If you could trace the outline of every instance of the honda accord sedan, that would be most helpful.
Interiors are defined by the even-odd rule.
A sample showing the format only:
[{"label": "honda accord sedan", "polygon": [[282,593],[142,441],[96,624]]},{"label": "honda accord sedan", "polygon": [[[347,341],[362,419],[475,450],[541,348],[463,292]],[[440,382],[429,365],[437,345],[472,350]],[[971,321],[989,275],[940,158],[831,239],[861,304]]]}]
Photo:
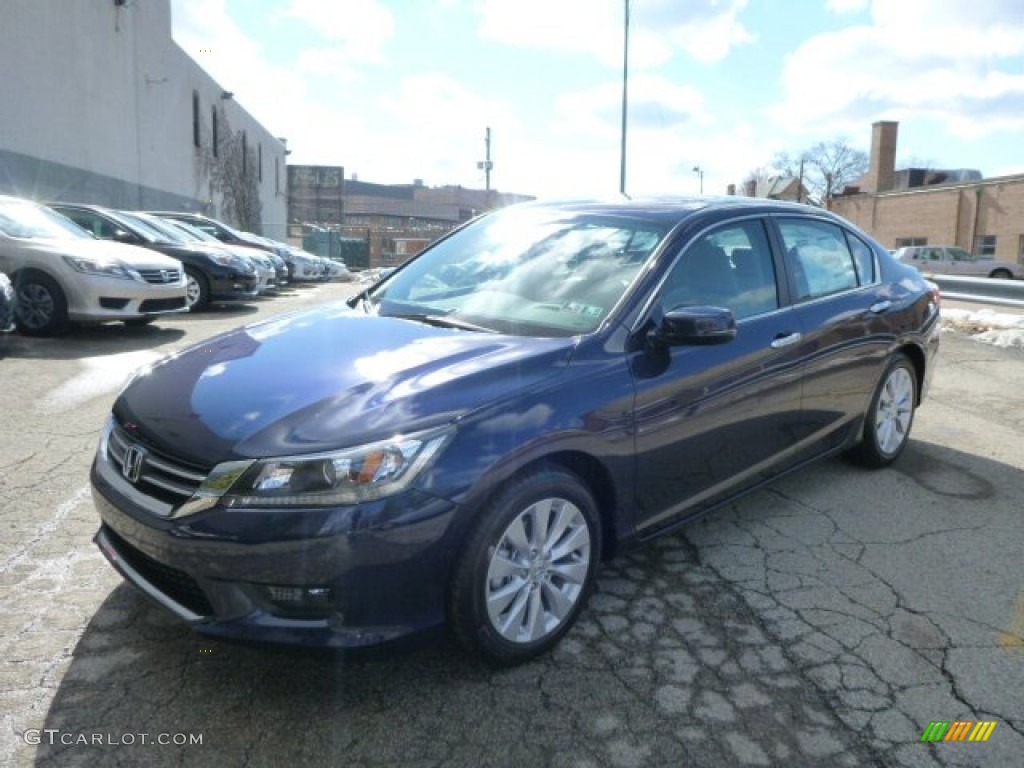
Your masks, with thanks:
[{"label": "honda accord sedan", "polygon": [[23,334],[41,336],[61,334],[73,323],[93,324],[119,321],[131,326],[147,325],[164,314],[187,312],[185,282],[180,263],[163,255],[129,245],[99,241],[63,216],[44,206],[20,198],[0,196],[0,269],[12,278],[16,294],[16,315],[18,328]]},{"label": "honda accord sedan", "polygon": [[348,302],[270,319],[205,341],[138,372],[116,399],[90,473],[101,524],[95,541],[117,571],[155,601],[208,636],[345,649],[396,642],[448,630],[467,650],[495,665],[518,663],[551,649],[583,611],[600,561],[669,531],[814,460],[840,453],[867,467],[882,468],[901,456],[931,376],[939,341],[938,290],[849,223],[820,209],[765,200],[699,198],[693,200],[525,204],[489,214],[463,226]]}]

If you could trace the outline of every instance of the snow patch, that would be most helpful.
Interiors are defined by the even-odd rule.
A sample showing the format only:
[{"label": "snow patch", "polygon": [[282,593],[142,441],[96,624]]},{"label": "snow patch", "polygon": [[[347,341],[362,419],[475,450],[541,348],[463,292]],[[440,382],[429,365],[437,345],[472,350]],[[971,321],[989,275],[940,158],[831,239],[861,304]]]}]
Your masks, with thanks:
[{"label": "snow patch", "polygon": [[944,308],[941,313],[943,330],[956,330],[967,334],[978,341],[1000,347],[1024,349],[1024,315],[1001,312],[991,309],[973,310]]}]

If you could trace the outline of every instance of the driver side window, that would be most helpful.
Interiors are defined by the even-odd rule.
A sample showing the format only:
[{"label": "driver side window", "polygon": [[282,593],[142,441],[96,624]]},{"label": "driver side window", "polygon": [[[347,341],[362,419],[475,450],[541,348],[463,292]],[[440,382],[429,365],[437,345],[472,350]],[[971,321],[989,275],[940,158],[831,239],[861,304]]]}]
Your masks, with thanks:
[{"label": "driver side window", "polygon": [[771,311],[779,307],[775,268],[763,223],[757,219],[724,226],[703,235],[688,246],[673,266],[663,286],[661,300],[663,312],[682,306],[710,305],[730,309],[737,320]]}]

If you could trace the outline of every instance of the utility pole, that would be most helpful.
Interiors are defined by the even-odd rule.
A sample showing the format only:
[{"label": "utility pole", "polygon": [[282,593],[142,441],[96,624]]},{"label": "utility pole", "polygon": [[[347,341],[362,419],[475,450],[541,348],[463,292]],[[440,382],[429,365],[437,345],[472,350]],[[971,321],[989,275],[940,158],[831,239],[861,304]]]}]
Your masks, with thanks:
[{"label": "utility pole", "polygon": [[488,209],[491,207],[491,172],[493,168],[493,163],[491,159],[491,128],[488,126],[485,133],[485,160],[477,163],[477,168],[485,171],[485,179],[486,201]]},{"label": "utility pole", "polygon": [[626,146],[627,124],[628,51],[629,47],[629,23],[630,13],[629,0],[624,0],[624,34],[622,98],[621,121],[620,171],[620,194],[626,197]]}]

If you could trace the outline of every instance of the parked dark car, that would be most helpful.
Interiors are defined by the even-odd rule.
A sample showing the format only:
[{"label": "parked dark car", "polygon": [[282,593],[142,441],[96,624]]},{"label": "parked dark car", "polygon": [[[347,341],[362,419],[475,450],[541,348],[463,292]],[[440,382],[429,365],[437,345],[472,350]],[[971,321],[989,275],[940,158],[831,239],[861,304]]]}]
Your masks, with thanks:
[{"label": "parked dark car", "polygon": [[255,266],[245,258],[201,245],[177,242],[142,221],[99,206],[67,203],[50,203],[50,207],[65,216],[96,237],[144,247],[157,251],[180,261],[186,273],[188,306],[191,312],[201,310],[212,301],[235,301],[249,299],[258,294],[259,279]]},{"label": "parked dark car", "polygon": [[12,283],[5,273],[0,272],[0,333],[9,333],[15,330],[15,292]]},{"label": "parked dark car", "polygon": [[676,527],[815,459],[843,452],[866,467],[888,466],[905,450],[916,409],[925,395],[939,341],[939,296],[915,269],[899,264],[877,243],[828,211],[743,197],[699,200],[524,205],[500,210],[467,224],[346,303],[284,316],[218,336],[140,372],[119,396],[103,432],[90,477],[102,524],[95,539],[116,570],[156,601],[206,635],[340,648],[381,644],[448,626],[467,649],[498,665],[519,662],[550,649],[574,624],[594,583],[598,561]]},{"label": "parked dark car", "polygon": [[240,252],[261,254],[270,259],[275,269],[275,284],[279,287],[288,283],[288,271],[287,266],[283,259],[274,252],[264,250],[253,246],[223,243],[212,235],[205,231],[185,221],[148,214],[143,212],[134,212],[135,215],[142,217],[147,221],[154,220],[172,227],[194,239],[231,248],[237,248]]}]

